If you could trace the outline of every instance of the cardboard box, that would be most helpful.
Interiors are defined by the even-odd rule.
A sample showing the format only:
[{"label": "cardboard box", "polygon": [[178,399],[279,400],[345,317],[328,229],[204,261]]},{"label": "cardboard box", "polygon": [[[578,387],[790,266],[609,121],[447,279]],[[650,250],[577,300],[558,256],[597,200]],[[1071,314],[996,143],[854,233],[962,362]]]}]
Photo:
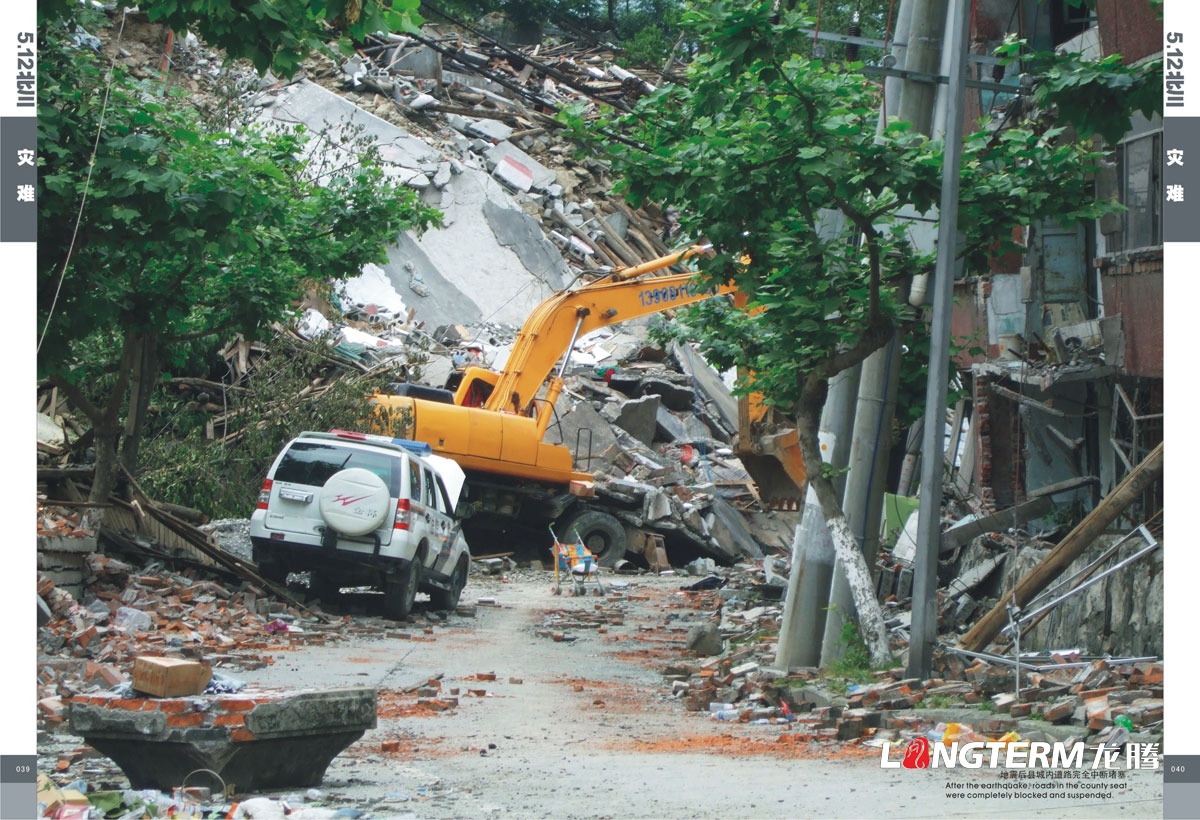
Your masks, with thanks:
[{"label": "cardboard box", "polygon": [[191,660],[157,657],[137,657],[134,661],[132,683],[133,688],[138,692],[158,697],[179,697],[201,694],[211,679],[212,674],[210,665]]},{"label": "cardboard box", "polygon": [[65,796],[60,788],[44,774],[39,774],[37,781],[37,791],[36,798],[40,808],[40,816],[53,816],[58,809],[66,803]]}]

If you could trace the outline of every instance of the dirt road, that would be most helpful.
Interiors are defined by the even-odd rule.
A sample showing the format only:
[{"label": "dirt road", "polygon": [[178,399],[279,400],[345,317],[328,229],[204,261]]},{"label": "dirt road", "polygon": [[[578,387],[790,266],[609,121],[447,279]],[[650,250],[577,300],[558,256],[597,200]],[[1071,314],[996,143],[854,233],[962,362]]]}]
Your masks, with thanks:
[{"label": "dirt road", "polygon": [[[254,684],[285,686],[376,685],[379,689],[379,726],[333,761],[322,787],[329,804],[365,809],[372,818],[877,817],[994,816],[1029,817],[1162,816],[1162,774],[1139,771],[1093,789],[1088,797],[1045,797],[1046,792],[1002,790],[998,771],[881,769],[879,749],[841,744],[826,746],[789,743],[787,725],[728,724],[686,709],[671,696],[660,670],[667,659],[682,656],[687,628],[704,615],[683,607],[679,577],[637,577],[619,597],[554,597],[550,572],[518,571],[506,579],[472,576],[462,602],[493,598],[495,606],[478,605],[475,619],[456,615],[428,626],[400,627],[390,638],[347,641],[277,653],[275,665],[239,676]],[[418,687],[436,677],[442,700],[457,697],[457,706],[440,711],[418,705]],[[603,631],[569,624],[608,615]]]}]

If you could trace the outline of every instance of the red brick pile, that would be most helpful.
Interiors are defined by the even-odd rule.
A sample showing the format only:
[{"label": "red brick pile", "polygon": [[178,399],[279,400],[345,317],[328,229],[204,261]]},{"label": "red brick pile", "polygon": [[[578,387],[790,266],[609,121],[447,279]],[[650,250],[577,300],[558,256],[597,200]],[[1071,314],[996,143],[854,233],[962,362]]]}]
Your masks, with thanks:
[{"label": "red brick pile", "polygon": [[85,608],[43,574],[38,577],[38,590],[55,617],[39,630],[38,651],[39,716],[47,728],[64,722],[63,702],[75,695],[100,692],[130,679],[133,658],[139,655],[179,657],[205,661],[218,672],[261,668],[275,662],[269,651],[356,636],[385,635],[384,627],[352,622],[349,615],[326,624],[274,600],[253,584],[245,583],[236,588],[204,578],[199,572],[137,571],[130,565],[99,553],[87,557],[91,576],[86,592],[95,599]]}]

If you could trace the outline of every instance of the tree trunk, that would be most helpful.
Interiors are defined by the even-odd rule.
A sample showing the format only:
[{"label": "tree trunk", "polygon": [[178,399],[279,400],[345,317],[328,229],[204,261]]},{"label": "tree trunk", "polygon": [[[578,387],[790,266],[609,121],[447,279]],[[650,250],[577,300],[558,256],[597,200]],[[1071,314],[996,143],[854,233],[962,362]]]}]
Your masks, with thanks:
[{"label": "tree trunk", "polygon": [[796,416],[798,437],[805,464],[810,465],[808,480],[816,495],[855,604],[860,633],[874,663],[880,665],[890,662],[892,656],[882,610],[877,600],[869,568],[844,514],[832,480],[822,472],[818,435],[819,418],[828,390],[828,380],[820,376],[808,376]]},{"label": "tree trunk", "polygon": [[121,447],[120,462],[129,475],[136,475],[141,437],[150,400],[152,396],[158,372],[158,339],[156,334],[139,334],[129,343],[132,349],[131,362],[129,406],[124,427],[124,435]]},{"label": "tree trunk", "polygon": [[[119,421],[115,416],[98,421],[93,420],[95,459],[94,472],[91,490],[87,501],[93,503],[107,502],[115,489],[118,464],[118,444],[121,432]],[[85,525],[93,528],[98,525],[103,515],[103,508],[90,508],[84,513]]]},{"label": "tree trunk", "polygon": [[[128,387],[134,352],[126,338],[117,372],[117,376],[106,403],[102,406],[95,405],[84,392],[64,375],[56,374],[50,378],[67,397],[91,422],[96,456],[91,490],[88,497],[89,502],[100,505],[108,501],[115,487],[119,463],[118,458],[118,447],[122,430],[121,411]],[[104,514],[103,506],[90,507],[83,516],[83,527],[94,529],[98,527]]]}]

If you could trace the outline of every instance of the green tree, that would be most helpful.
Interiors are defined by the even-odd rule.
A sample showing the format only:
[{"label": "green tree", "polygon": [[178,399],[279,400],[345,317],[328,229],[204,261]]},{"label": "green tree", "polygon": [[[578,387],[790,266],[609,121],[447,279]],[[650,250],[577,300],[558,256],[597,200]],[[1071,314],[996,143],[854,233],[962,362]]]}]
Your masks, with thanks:
[{"label": "green tree", "polygon": [[271,133],[250,129],[235,133],[208,131],[192,109],[174,99],[157,100],[113,68],[110,84],[91,52],[72,46],[62,26],[42,30],[39,120],[38,368],[92,421],[97,468],[90,498],[105,500],[115,486],[119,457],[129,471],[135,470],[142,422],[162,364],[188,344],[220,341],[237,332],[251,337],[286,314],[306,278],[337,279],[355,275],[367,261],[383,261],[388,242],[406,228],[423,229],[441,219],[439,213],[420,204],[414,192],[390,182],[370,154],[347,154],[335,167],[317,168],[301,159],[311,139],[301,132]]},{"label": "green tree", "polygon": [[[285,76],[292,76],[311,52],[324,49],[337,31],[344,32],[349,40],[361,40],[365,35],[382,30],[414,30],[422,20],[416,12],[421,0],[267,0],[263,2],[243,3],[230,0],[144,0],[137,5],[152,21],[177,31],[194,31],[211,45],[221,48],[229,59],[245,58],[251,61],[260,72],[269,68]],[[81,5],[76,0],[38,0],[39,31],[52,23],[75,19]]]},{"label": "green tree", "polygon": [[[924,213],[937,203],[944,146],[913,131],[907,122],[891,122],[877,134],[879,91],[856,67],[810,59],[812,21],[799,11],[777,12],[772,2],[716,2],[694,9],[684,21],[703,48],[688,70],[687,86],[667,86],[641,101],[631,114],[607,124],[633,138],[627,143],[611,141],[602,145],[634,204],[650,201],[678,208],[685,233],[711,241],[717,253],[701,265],[708,281],[734,281],[758,311],[739,311],[712,300],[692,316],[706,352],[717,365],[754,373],[754,388],[796,419],[803,457],[809,465],[821,464],[816,433],[830,378],[878,350],[897,329],[912,328],[921,321],[905,304],[912,276],[931,271],[933,258],[914,249],[899,211],[909,204]],[[966,235],[962,253],[970,270],[983,270],[990,255],[1013,247],[1013,229],[1048,217],[1069,220],[1101,213],[1090,195],[1086,172],[1099,158],[1088,146],[1064,140],[1062,130],[1025,123],[1001,132],[981,131],[965,138],[960,222]],[[889,656],[883,619],[870,588],[868,572],[827,474],[810,468],[810,477],[850,584],[864,587],[856,593],[860,629],[876,664]]]}]

